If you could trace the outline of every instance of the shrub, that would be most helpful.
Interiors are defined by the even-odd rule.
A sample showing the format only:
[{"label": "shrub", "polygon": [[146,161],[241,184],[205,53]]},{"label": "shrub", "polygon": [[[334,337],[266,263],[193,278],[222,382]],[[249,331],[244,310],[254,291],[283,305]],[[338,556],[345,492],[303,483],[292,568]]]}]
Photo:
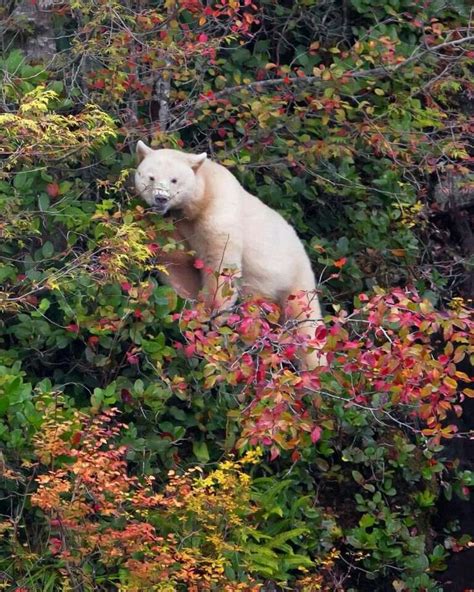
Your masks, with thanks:
[{"label": "shrub", "polygon": [[[411,2],[347,2],[343,12],[332,2],[211,2],[130,3],[113,1],[51,3],[38,16],[57,41],[57,53],[47,63],[14,45],[30,35],[21,7],[5,6],[4,43],[13,49],[2,58],[0,220],[0,441],[2,446],[0,571],[5,590],[255,590],[278,586],[305,591],[440,590],[437,580],[451,550],[460,550],[469,543],[451,524],[435,533],[431,519],[441,495],[467,497],[473,476],[447,453],[465,397],[473,397],[466,368],[472,323],[468,306],[458,295],[470,255],[455,244],[451,210],[443,210],[433,189],[438,180],[468,174],[468,120],[461,103],[471,89],[466,75],[472,63],[466,6]],[[305,240],[321,282],[328,317],[311,342],[300,343],[274,303],[246,300],[217,320],[199,304],[191,308],[157,280],[161,252],[181,248],[171,237],[171,224],[148,211],[127,190],[127,175],[134,163],[129,144],[147,134],[156,145],[210,151],[248,187],[292,222]],[[299,371],[296,355],[301,346],[322,350],[329,362],[312,373]]]}]

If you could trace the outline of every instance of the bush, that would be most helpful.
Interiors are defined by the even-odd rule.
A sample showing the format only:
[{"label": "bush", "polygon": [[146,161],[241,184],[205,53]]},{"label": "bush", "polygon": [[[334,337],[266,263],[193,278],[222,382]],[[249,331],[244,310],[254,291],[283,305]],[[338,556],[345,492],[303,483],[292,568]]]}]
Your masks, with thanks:
[{"label": "bush", "polygon": [[[438,573],[444,569],[449,551],[469,544],[451,525],[436,533],[431,520],[440,496],[468,497],[472,476],[447,455],[446,442],[455,437],[464,398],[474,396],[464,372],[473,325],[465,302],[457,296],[468,260],[451,241],[458,263],[442,267],[433,227],[433,177],[465,174],[468,161],[466,117],[458,103],[470,87],[464,77],[472,61],[463,4],[454,8],[411,2],[346,3],[344,14],[332,3],[213,2],[144,3],[139,11],[134,3],[66,2],[41,15],[56,30],[57,50],[48,68],[17,47],[4,57],[0,140],[3,150],[0,186],[0,439],[2,448],[0,569],[5,590],[264,590],[276,585],[302,591],[439,590]],[[157,145],[210,150],[252,190],[291,221],[304,238],[321,279],[327,306],[326,327],[318,330],[313,341],[300,344],[273,302],[244,300],[216,324],[201,305],[189,307],[157,279],[161,252],[181,248],[170,238],[172,225],[149,211],[126,188],[133,161],[128,144],[147,133]],[[312,373],[299,371],[296,354],[300,347],[321,349],[329,362]],[[19,30],[28,36],[20,11],[3,9],[9,20],[3,36],[14,45]]]}]

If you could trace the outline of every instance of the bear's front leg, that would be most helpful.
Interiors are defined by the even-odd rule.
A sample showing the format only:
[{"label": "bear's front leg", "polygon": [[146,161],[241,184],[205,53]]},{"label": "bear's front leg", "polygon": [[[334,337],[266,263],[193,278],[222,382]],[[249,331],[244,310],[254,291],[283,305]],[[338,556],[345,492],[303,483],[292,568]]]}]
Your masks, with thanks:
[{"label": "bear's front leg", "polygon": [[205,302],[208,308],[212,311],[220,311],[230,309],[235,303],[238,297],[238,281],[241,276],[241,270],[234,268],[225,268],[221,270],[212,271],[212,267],[209,266],[204,272],[203,283],[203,293]]},{"label": "bear's front leg", "polygon": [[242,274],[242,244],[238,236],[225,235],[211,237],[208,241],[208,248],[204,258],[205,267],[202,278],[204,299],[207,306],[212,310],[220,311],[231,308],[238,298],[238,281]]},{"label": "bear's front leg", "polygon": [[165,265],[167,273],[160,272],[159,275],[161,281],[166,284],[171,286],[180,297],[184,299],[193,300],[197,299],[200,291],[202,282],[201,277],[198,271],[194,266],[194,257],[184,254],[180,261],[176,261],[176,257],[165,257],[160,258],[159,264]]},{"label": "bear's front leg", "polygon": [[169,236],[176,243],[182,243],[186,250],[181,250],[177,249],[170,251],[160,250],[155,256],[156,264],[166,267],[166,273],[162,272],[159,273],[160,280],[164,283],[171,286],[182,299],[196,300],[202,287],[201,275],[199,271],[195,266],[195,256],[191,255],[189,245],[180,231],[179,227],[175,227]]}]

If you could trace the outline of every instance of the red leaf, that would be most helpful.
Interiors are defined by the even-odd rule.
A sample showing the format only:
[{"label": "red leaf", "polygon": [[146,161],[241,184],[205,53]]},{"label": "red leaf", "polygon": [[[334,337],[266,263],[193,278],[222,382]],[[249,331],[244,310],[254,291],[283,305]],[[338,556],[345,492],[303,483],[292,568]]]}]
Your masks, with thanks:
[{"label": "red leaf", "polygon": [[317,426],[312,430],[311,435],[311,440],[313,444],[320,440],[320,436],[321,438],[322,429],[318,426]]},{"label": "red leaf", "polygon": [[129,390],[127,389],[121,389],[121,397],[122,401],[126,404],[131,404],[133,400],[132,396]]},{"label": "red leaf", "polygon": [[75,446],[77,446],[81,441],[82,437],[82,433],[80,431],[76,431],[71,438],[71,443]]},{"label": "red leaf", "polygon": [[48,194],[51,198],[55,198],[59,195],[60,191],[59,185],[55,182],[54,182],[52,183],[51,183],[46,186],[46,190]]},{"label": "red leaf", "polygon": [[294,450],[291,455],[291,458],[292,462],[296,462],[301,459],[301,454],[296,450]]},{"label": "red leaf", "polygon": [[88,344],[92,349],[96,348],[99,342],[99,337],[95,335],[88,337]]},{"label": "red leaf", "polygon": [[184,349],[185,355],[188,357],[192,357],[195,353],[195,345],[193,344],[188,344]]},{"label": "red leaf", "polygon": [[132,365],[135,365],[139,363],[139,357],[135,354],[131,352],[126,352],[126,354],[127,362]]},{"label": "red leaf", "polygon": [[204,261],[200,259],[196,259],[193,264],[196,269],[203,269],[204,267]]},{"label": "red leaf", "polygon": [[297,350],[297,348],[295,344],[291,344],[287,346],[286,346],[283,351],[284,357],[289,360],[292,359],[295,354]]},{"label": "red leaf", "polygon": [[280,453],[280,451],[277,446],[273,445],[270,450],[270,460],[272,461],[279,457]]},{"label": "red leaf", "polygon": [[49,540],[50,550],[50,551],[52,555],[56,555],[61,551],[62,547],[62,540],[56,537],[54,537]]},{"label": "red leaf", "polygon": [[323,340],[327,338],[328,332],[325,326],[324,325],[320,325],[316,328],[315,333],[315,339],[319,341],[319,340]]}]

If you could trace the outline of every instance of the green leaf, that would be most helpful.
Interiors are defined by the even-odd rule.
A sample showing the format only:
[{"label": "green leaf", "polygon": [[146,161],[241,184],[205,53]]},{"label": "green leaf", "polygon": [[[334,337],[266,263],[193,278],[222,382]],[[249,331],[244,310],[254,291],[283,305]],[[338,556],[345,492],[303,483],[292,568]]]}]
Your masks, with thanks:
[{"label": "green leaf", "polygon": [[4,415],[9,408],[10,406],[10,401],[7,395],[0,389],[0,415]]},{"label": "green leaf", "polygon": [[359,471],[355,470],[352,471],[352,476],[355,481],[360,485],[364,484],[365,480],[363,476]]},{"label": "green leaf", "polygon": [[49,241],[48,241],[43,244],[42,251],[44,257],[46,258],[50,258],[54,253],[54,248],[53,244]]},{"label": "green leaf", "polygon": [[274,548],[280,548],[287,541],[300,536],[309,532],[307,528],[296,528],[289,531],[281,533],[273,538],[269,543],[269,547]]},{"label": "green leaf", "polygon": [[202,463],[207,463],[210,459],[210,457],[207,445],[204,441],[193,441],[193,452],[197,459]]},{"label": "green leaf", "polygon": [[409,570],[414,572],[421,573],[425,572],[429,567],[429,562],[428,557],[424,554],[420,554],[420,555],[408,557],[405,558],[405,567]]},{"label": "green leaf", "polygon": [[0,264],[0,282],[4,282],[8,279],[14,280],[17,274],[18,273],[16,268],[12,265],[4,264]]},{"label": "green leaf", "polygon": [[314,568],[315,563],[310,557],[300,554],[296,554],[292,555],[286,555],[284,559],[285,569],[286,570],[304,568]]},{"label": "green leaf", "polygon": [[50,200],[49,196],[45,193],[41,193],[38,198],[38,202],[39,210],[43,212],[48,211],[48,210],[50,206]]},{"label": "green leaf", "polygon": [[15,175],[13,183],[14,187],[20,191],[24,191],[32,186],[33,181],[35,176],[28,171],[22,171]]},{"label": "green leaf", "polygon": [[18,70],[21,64],[25,61],[25,57],[22,51],[18,49],[14,49],[16,50],[11,51],[4,63],[6,70],[11,74],[18,74]]},{"label": "green leaf", "polygon": [[364,514],[359,521],[359,525],[363,528],[368,528],[374,525],[376,521],[374,517],[373,516],[368,514]]}]

